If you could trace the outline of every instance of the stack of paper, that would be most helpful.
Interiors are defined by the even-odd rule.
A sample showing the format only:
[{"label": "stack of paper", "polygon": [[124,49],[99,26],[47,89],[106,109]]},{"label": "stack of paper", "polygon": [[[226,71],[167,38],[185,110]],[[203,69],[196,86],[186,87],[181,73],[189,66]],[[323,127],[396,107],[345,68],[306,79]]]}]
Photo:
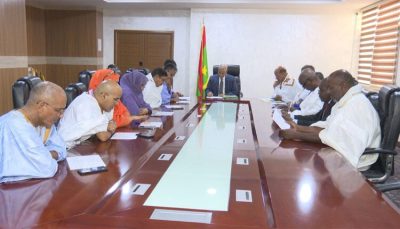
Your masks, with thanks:
[{"label": "stack of paper", "polygon": [[72,157],[67,157],[66,159],[68,163],[70,170],[86,169],[90,168],[94,168],[98,167],[105,166],[105,164],[99,155],[95,154],[97,155],[78,156]]},{"label": "stack of paper", "polygon": [[117,132],[110,138],[113,140],[132,140],[137,138],[137,134],[139,133],[135,132]]},{"label": "stack of paper", "polygon": [[160,128],[162,126],[162,122],[155,122],[145,121],[147,122],[143,122],[138,126],[141,128],[152,128],[152,129],[156,128]]},{"label": "stack of paper", "polygon": [[277,109],[275,109],[273,113],[273,119],[276,124],[280,127],[280,129],[284,130],[286,129],[290,129],[290,125],[283,119],[282,115],[281,110]]},{"label": "stack of paper", "polygon": [[165,105],[165,108],[172,109],[184,109],[184,107],[180,105]]},{"label": "stack of paper", "polygon": [[190,104],[190,101],[186,100],[181,100],[179,101],[175,102],[178,104]]},{"label": "stack of paper", "polygon": [[157,111],[154,112],[150,115],[153,116],[171,116],[175,113],[173,112],[158,111]]},{"label": "stack of paper", "polygon": [[179,97],[179,100],[190,100],[190,97],[186,97],[182,96],[183,97]]}]

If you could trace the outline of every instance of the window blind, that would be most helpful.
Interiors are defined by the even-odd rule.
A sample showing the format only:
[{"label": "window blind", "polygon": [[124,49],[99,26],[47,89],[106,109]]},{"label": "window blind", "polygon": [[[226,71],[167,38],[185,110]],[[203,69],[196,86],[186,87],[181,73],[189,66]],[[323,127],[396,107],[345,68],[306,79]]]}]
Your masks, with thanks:
[{"label": "window blind", "polygon": [[362,12],[360,43],[359,56],[358,73],[358,80],[360,83],[374,87],[379,87],[385,84],[393,84],[395,79],[399,37],[400,2],[399,0],[385,1],[363,11]]}]

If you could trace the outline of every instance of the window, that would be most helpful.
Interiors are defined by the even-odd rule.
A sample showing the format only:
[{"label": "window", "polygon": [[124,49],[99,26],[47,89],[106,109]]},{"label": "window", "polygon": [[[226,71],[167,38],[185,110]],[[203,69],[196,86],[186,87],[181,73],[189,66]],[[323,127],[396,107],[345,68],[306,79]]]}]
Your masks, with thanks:
[{"label": "window", "polygon": [[400,0],[390,1],[379,2],[379,3],[362,11],[361,30],[359,55],[358,74],[358,81],[363,84],[372,86],[372,88],[378,88],[385,84],[393,84],[395,81],[397,58],[399,37]]}]

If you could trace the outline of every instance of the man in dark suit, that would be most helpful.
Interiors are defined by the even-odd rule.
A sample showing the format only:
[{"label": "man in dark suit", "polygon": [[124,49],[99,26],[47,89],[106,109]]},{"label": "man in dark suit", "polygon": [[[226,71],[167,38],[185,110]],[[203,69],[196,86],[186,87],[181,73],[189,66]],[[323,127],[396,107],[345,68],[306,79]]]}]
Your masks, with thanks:
[{"label": "man in dark suit", "polygon": [[238,96],[237,84],[236,86],[235,78],[231,75],[227,74],[227,65],[220,65],[218,69],[218,74],[210,77],[206,90],[206,95],[209,96],[215,96],[234,95]]}]

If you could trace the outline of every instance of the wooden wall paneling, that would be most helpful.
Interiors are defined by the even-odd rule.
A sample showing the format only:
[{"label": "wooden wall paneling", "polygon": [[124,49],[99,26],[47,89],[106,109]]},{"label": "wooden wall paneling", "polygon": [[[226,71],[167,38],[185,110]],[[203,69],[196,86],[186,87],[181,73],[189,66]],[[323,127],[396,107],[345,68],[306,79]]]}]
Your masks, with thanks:
[{"label": "wooden wall paneling", "polygon": [[0,56],[27,56],[27,45],[26,28],[25,5],[25,0],[1,0],[0,3]]},{"label": "wooden wall paneling", "polygon": [[[97,37],[96,41],[97,53],[97,57],[102,58],[103,56],[104,47],[103,44],[104,44],[103,37],[103,13],[101,12],[96,12],[96,37]],[[101,39],[101,51],[98,50],[98,39]],[[99,66],[97,67],[99,68],[103,67],[101,66],[103,65]]]},{"label": "wooden wall paneling", "polygon": [[[131,31],[115,30],[114,35],[115,39],[114,48],[114,60],[116,65],[118,65],[122,72],[126,72],[127,68],[132,67],[136,68],[141,67],[140,63],[144,63],[144,55],[145,51],[144,49],[145,35],[143,32]],[[147,67],[145,64],[143,67]]]},{"label": "wooden wall paneling", "polygon": [[173,39],[174,35],[173,32],[158,32],[156,33],[150,32],[145,34],[145,59],[144,61],[147,68],[152,69],[158,67],[162,67],[165,60],[173,58]]},{"label": "wooden wall paneling", "polygon": [[53,82],[59,85],[64,88],[68,85],[68,84],[78,82],[78,76],[79,72],[80,72],[87,69],[92,70],[98,69],[96,65],[66,65],[50,64],[46,66],[46,80]]},{"label": "wooden wall paneling", "polygon": [[45,10],[41,9],[30,6],[26,6],[26,12],[27,34],[27,48],[28,52],[27,52],[29,56],[46,56],[46,42],[45,19]]},{"label": "wooden wall paneling", "polygon": [[47,56],[79,57],[97,57],[96,20],[97,11],[84,11],[56,10],[45,10],[46,32],[46,48]]},{"label": "wooden wall paneling", "polygon": [[0,89],[1,93],[0,100],[0,115],[1,115],[13,109],[12,98],[12,86],[15,81],[19,78],[23,76],[27,75],[27,69],[25,68],[12,68],[8,69],[0,69]]}]

